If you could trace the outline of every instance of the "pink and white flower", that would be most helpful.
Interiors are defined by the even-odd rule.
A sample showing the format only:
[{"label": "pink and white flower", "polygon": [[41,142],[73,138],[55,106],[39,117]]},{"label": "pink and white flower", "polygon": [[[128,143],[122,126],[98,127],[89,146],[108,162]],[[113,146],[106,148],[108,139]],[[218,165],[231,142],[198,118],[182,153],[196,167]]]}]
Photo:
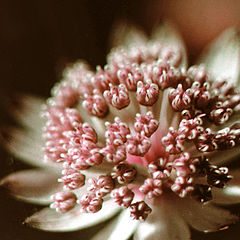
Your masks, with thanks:
[{"label": "pink and white flower", "polygon": [[[240,108],[239,71],[235,62],[240,60],[239,45],[235,54],[236,37],[227,32],[211,49],[200,64],[188,68],[184,46],[173,29],[165,26],[155,31],[150,41],[136,32],[128,32],[127,45],[120,46],[112,50],[103,69],[99,66],[94,73],[84,62],[79,62],[66,69],[62,81],[54,87],[51,98],[46,101],[32,97],[23,97],[21,110],[14,110],[17,117],[26,130],[10,129],[8,133],[12,138],[4,140],[6,145],[12,154],[39,168],[32,170],[27,170],[11,174],[1,181],[1,185],[6,186],[14,196],[27,201],[42,204],[51,205],[25,220],[28,225],[47,231],[69,231],[86,228],[115,216],[114,220],[95,235],[93,239],[128,239],[132,234],[136,240],[158,239],[171,240],[178,239],[185,240],[190,239],[189,226],[204,232],[217,231],[237,221],[238,217],[215,204],[240,203],[239,174],[226,168],[230,161],[239,157],[240,135]],[[227,62],[228,66],[221,65],[222,58]],[[217,49],[220,43],[222,49]]]}]

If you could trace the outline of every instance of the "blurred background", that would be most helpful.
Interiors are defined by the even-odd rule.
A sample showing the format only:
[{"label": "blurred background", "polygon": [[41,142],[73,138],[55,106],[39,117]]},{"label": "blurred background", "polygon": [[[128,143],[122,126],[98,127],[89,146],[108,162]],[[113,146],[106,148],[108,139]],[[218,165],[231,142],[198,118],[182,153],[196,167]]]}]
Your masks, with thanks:
[{"label": "blurred background", "polygon": [[[122,19],[138,24],[148,33],[160,22],[167,19],[172,21],[178,28],[187,46],[190,62],[193,63],[202,49],[224,29],[230,26],[238,26],[240,22],[240,0],[200,0],[196,1],[186,0],[113,0],[76,0],[40,0],[24,0],[20,1],[16,0],[7,1],[1,0],[0,5],[0,110],[0,125],[5,126],[11,124],[15,124],[8,111],[7,99],[17,93],[25,93],[48,97],[51,88],[56,81],[60,80],[62,71],[66,65],[79,59],[86,59],[93,67],[104,64],[106,55],[109,50],[109,35],[114,23]],[[22,225],[24,219],[38,210],[40,207],[15,200],[1,190],[0,195],[0,240],[59,240],[90,239],[91,231],[87,231],[67,233],[50,233],[38,231]],[[0,178],[12,172],[22,169],[30,168],[12,157],[2,148],[0,154]],[[235,240],[239,239],[239,232],[240,223],[223,232],[218,233],[204,234],[193,231],[193,240],[231,239]]]}]

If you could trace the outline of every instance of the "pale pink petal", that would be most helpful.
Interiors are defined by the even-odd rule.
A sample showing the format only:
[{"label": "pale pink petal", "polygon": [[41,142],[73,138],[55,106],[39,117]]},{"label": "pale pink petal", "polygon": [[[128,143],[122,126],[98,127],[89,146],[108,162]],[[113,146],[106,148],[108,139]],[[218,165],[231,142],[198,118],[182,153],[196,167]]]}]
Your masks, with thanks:
[{"label": "pale pink petal", "polygon": [[161,105],[161,108],[159,117],[159,121],[160,125],[159,130],[156,131],[161,131],[161,136],[165,136],[169,130],[169,127],[175,127],[178,125],[179,121],[179,120],[174,123],[175,125],[173,126],[172,124],[173,120],[177,113],[174,111],[169,102],[168,97],[169,89],[168,89],[163,92],[163,93]]},{"label": "pale pink petal", "polygon": [[236,170],[229,173],[233,176],[233,180],[229,181],[225,188],[221,189],[216,188],[212,190],[213,198],[213,202],[216,203],[225,205],[228,204],[235,204],[240,203],[240,173],[239,169],[237,172]]},{"label": "pale pink petal", "polygon": [[43,105],[45,101],[42,98],[34,96],[26,95],[17,95],[16,99],[17,105],[11,104],[11,112],[19,123],[20,123],[25,127],[30,129],[33,131],[40,132],[41,134],[41,128],[43,124],[42,117],[41,119],[40,114],[42,111]]},{"label": "pale pink petal", "polygon": [[104,201],[102,209],[96,213],[80,213],[80,207],[76,207],[72,210],[68,212],[63,214],[59,213],[52,209],[46,208],[36,213],[30,217],[25,220],[25,223],[35,228],[47,231],[71,231],[83,229],[97,224],[106,220],[110,218],[116,214],[121,208],[115,204],[112,200]]},{"label": "pale pink petal", "polygon": [[[14,156],[29,164],[41,167],[46,167],[48,163],[45,163],[43,160],[44,153],[42,148],[44,145],[42,138],[40,137],[35,136],[31,134],[31,131],[29,132],[25,130],[19,129],[12,127],[13,128],[9,128],[5,129],[2,133],[1,140],[2,143],[9,152]],[[55,166],[56,164],[49,163],[49,165]]]},{"label": "pale pink petal", "polygon": [[240,82],[240,77],[239,79],[240,71],[239,67],[240,63],[240,42],[239,35],[236,29],[228,29],[222,33],[206,50],[199,62],[204,64],[210,70],[212,75],[216,78],[223,77],[229,77],[228,81],[232,84],[239,86]]},{"label": "pale pink petal", "polygon": [[155,40],[159,40],[159,42],[165,46],[172,47],[173,49],[174,50],[179,49],[181,54],[181,62],[179,66],[183,68],[186,68],[188,64],[187,62],[187,58],[186,47],[183,40],[181,36],[177,30],[174,26],[174,25],[169,22],[165,22],[160,25],[153,31],[152,38]]},{"label": "pale pink petal", "polygon": [[119,216],[112,221],[105,227],[98,232],[91,240],[126,240],[130,238],[139,223],[138,221],[134,220],[131,219],[128,211],[123,211]]},{"label": "pale pink petal", "polygon": [[187,198],[185,199],[179,200],[175,202],[176,206],[176,208],[189,225],[196,229],[200,231],[209,232],[214,232],[220,230],[222,228],[234,223],[238,220],[237,216],[233,215],[227,210],[217,207],[210,203],[204,204],[202,204],[194,200]]},{"label": "pale pink petal", "polygon": [[25,170],[10,174],[0,181],[0,186],[5,188],[15,197],[25,201],[34,203],[39,204],[48,204],[51,202],[50,197],[52,194],[56,192],[62,188],[61,184],[56,181],[59,176],[56,172],[39,169],[33,170]]},{"label": "pale pink petal", "polygon": [[111,47],[124,46],[124,45],[127,46],[134,43],[134,44],[143,43],[147,42],[147,38],[144,32],[138,27],[126,22],[122,22],[122,21],[114,24],[110,38]]},{"label": "pale pink petal", "polygon": [[152,213],[148,216],[147,220],[139,225],[136,232],[134,236],[134,240],[157,240],[161,239],[166,240],[190,240],[190,233],[189,228],[183,219],[178,213],[167,199],[161,198],[156,204],[153,208]]}]

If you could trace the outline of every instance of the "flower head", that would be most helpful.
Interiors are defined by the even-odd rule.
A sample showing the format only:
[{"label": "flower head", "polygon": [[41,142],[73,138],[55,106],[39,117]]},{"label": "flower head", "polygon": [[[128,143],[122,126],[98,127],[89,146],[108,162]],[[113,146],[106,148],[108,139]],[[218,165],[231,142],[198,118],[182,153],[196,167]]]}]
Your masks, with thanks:
[{"label": "flower head", "polygon": [[[189,239],[189,231],[186,223],[199,230],[206,231],[215,231],[235,221],[236,217],[212,204],[216,190],[223,192],[232,177],[226,166],[219,166],[216,157],[224,153],[223,163],[235,154],[240,145],[240,125],[239,118],[240,94],[238,89],[225,78],[213,75],[202,65],[197,65],[187,68],[183,47],[176,41],[176,36],[166,37],[161,33],[161,38],[154,38],[150,41],[134,42],[126,47],[122,46],[112,50],[103,69],[99,66],[94,73],[84,62],[78,62],[65,71],[63,80],[54,87],[51,98],[47,100],[41,115],[44,120],[43,133],[43,156],[46,166],[52,165],[58,169],[58,190],[53,194],[51,207],[60,212],[55,223],[48,221],[44,223],[41,219],[48,216],[47,212],[33,215],[27,222],[40,228],[51,230],[64,230],[70,225],[69,230],[93,224],[101,218],[112,216],[120,207],[127,209],[128,214],[133,220],[129,235],[137,228],[136,239],[156,239],[151,237],[163,232],[163,239],[175,239],[175,234],[179,234],[180,239]],[[164,219],[168,211],[172,211],[169,221],[176,225],[176,233],[167,232],[170,227]],[[125,211],[118,218],[119,224],[113,222],[119,230],[127,221],[127,215]],[[158,218],[166,229],[158,229]],[[75,222],[85,218],[85,223]],[[68,220],[66,227],[60,225]],[[105,206],[111,206],[108,211]],[[208,220],[207,212],[211,214]],[[141,236],[146,227],[147,231]],[[140,220],[145,222],[139,225]],[[115,203],[117,207],[111,207]]]}]

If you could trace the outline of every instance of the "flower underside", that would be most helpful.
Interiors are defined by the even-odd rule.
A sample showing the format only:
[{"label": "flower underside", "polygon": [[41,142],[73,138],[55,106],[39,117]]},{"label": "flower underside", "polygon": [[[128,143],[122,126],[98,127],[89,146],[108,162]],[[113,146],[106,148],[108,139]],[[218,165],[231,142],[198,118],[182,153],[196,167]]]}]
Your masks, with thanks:
[{"label": "flower underside", "polygon": [[[52,161],[63,165],[62,177],[58,180],[64,184],[64,190],[52,195],[53,201],[51,207],[62,213],[69,211],[78,203],[81,207],[82,211],[94,213],[101,209],[103,201],[111,197],[119,205],[130,210],[130,214],[133,219],[145,220],[151,211],[151,207],[147,203],[154,204],[154,200],[165,194],[172,192],[182,198],[189,196],[203,203],[211,200],[212,196],[211,192],[212,188],[222,188],[231,178],[226,167],[221,167],[211,164],[211,158],[212,154],[238,147],[240,143],[240,125],[234,122],[234,116],[240,113],[240,93],[224,79],[214,80],[203,66],[193,66],[186,70],[182,67],[183,57],[180,49],[171,47],[157,42],[149,42],[148,44],[117,48],[110,53],[107,64],[104,68],[98,67],[95,74],[83,63],[77,63],[66,72],[64,80],[55,87],[45,107],[43,116],[46,120],[43,136],[46,141],[44,149],[46,161]],[[99,176],[95,178],[87,178],[87,172],[92,169],[101,170]],[[81,194],[81,190],[87,185],[88,194]]]}]

